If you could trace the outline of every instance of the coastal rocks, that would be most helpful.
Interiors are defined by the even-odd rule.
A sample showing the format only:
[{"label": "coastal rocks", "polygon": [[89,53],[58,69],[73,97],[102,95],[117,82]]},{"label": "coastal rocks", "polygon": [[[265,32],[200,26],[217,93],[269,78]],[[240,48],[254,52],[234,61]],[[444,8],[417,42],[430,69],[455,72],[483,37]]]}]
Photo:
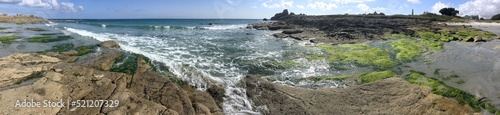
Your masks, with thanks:
[{"label": "coastal rocks", "polygon": [[286,29],[281,32],[284,34],[294,34],[301,33],[304,31],[297,29]]},{"label": "coastal rocks", "polygon": [[265,114],[329,114],[333,113],[340,114],[473,114],[473,110],[468,106],[459,104],[458,101],[432,94],[430,88],[412,84],[410,84],[402,79],[397,77],[390,78],[371,83],[351,87],[343,89],[327,88],[323,89],[311,90],[301,89],[283,86],[264,81],[257,77],[250,77],[249,75],[241,85],[246,88],[248,97],[254,102],[255,106],[266,105],[267,109],[261,111]]},{"label": "coastal rocks", "polygon": [[290,36],[288,34],[280,33],[276,33],[272,35],[277,38],[286,38]]},{"label": "coastal rocks", "polygon": [[16,82],[18,83],[22,81],[32,79],[29,77],[35,77],[36,73],[43,71],[50,70],[56,64],[62,62],[59,59],[51,57],[45,55],[35,54],[13,54],[11,55],[6,57],[0,58],[0,87],[15,84]]},{"label": "coastal rocks", "polygon": [[[16,54],[0,59],[0,69],[2,69],[1,75],[6,75],[3,70],[10,69],[20,69],[23,65],[30,65],[22,68],[38,67],[44,66],[51,69],[45,69],[39,73],[33,84],[23,84],[10,87],[0,86],[0,114],[71,114],[155,114],[181,115],[206,114],[212,114],[219,115],[223,114],[221,109],[217,100],[222,100],[224,92],[212,87],[206,92],[197,91],[191,86],[184,84],[170,81],[172,76],[163,76],[153,71],[148,63],[141,57],[137,58],[137,69],[135,74],[131,74],[103,71],[102,68],[107,68],[108,64],[99,64],[102,63],[114,62],[117,57],[112,55],[122,55],[119,53],[114,53],[111,51],[104,53],[100,56],[88,58],[93,60],[80,60],[82,64],[60,62],[58,59],[42,55],[28,54]],[[16,100],[23,100],[26,99],[36,101],[50,100],[53,101],[64,100],[64,102],[78,100],[116,100],[120,102],[117,107],[109,107],[79,108],[71,107],[29,108],[15,107]],[[21,64],[15,67],[11,66],[17,64],[3,65],[8,62]],[[40,68],[33,70],[41,71]],[[102,59],[106,61],[95,61]],[[48,67],[47,64],[53,64]]]},{"label": "coastal rocks", "polygon": [[481,36],[476,36],[472,39],[475,40],[472,42],[478,42],[483,40]]},{"label": "coastal rocks", "polygon": [[93,58],[89,58],[88,63],[83,64],[85,65],[99,70],[103,70],[105,71],[110,70],[116,59],[122,56],[123,55],[121,52],[114,50],[103,50],[103,51],[102,55]]},{"label": "coastal rocks", "polygon": [[120,48],[120,47],[117,41],[113,40],[109,40],[111,41],[107,41],[99,43],[98,46],[104,48]]}]

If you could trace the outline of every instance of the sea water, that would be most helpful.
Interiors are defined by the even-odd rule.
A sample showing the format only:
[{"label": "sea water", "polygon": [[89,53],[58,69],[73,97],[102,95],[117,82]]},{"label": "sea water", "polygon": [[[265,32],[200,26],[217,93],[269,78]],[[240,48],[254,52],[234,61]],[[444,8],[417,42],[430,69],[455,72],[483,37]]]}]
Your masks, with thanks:
[{"label": "sea water", "polygon": [[[271,35],[281,31],[268,31],[249,29],[246,28],[248,24],[261,22],[261,20],[241,19],[135,19],[114,19],[112,20],[52,20],[47,26],[58,29],[66,33],[70,33],[100,41],[117,40],[123,50],[147,56],[153,60],[161,62],[169,67],[169,71],[198,89],[202,91],[206,90],[210,83],[221,84],[226,87],[226,95],[222,106],[226,114],[236,114],[240,113],[253,114],[259,114],[259,111],[255,109],[251,101],[247,98],[245,89],[238,87],[238,83],[246,76],[250,74],[256,74],[268,76],[273,78],[274,82],[287,85],[308,87],[313,86],[318,87],[344,87],[341,83],[333,81],[317,84],[299,81],[295,82],[291,79],[335,74],[336,71],[331,71],[330,65],[325,61],[317,60],[309,62],[306,58],[306,54],[321,53],[319,49],[312,47],[307,47],[305,42],[289,39],[281,39],[275,38]],[[301,66],[278,69],[265,66],[265,63],[281,63],[286,61],[294,63]]]}]

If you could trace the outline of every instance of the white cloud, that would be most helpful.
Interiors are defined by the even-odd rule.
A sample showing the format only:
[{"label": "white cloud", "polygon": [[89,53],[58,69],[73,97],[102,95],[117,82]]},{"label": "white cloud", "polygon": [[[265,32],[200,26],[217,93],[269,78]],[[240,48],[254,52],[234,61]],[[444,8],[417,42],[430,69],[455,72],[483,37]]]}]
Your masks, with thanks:
[{"label": "white cloud", "polygon": [[0,3],[15,4],[17,4],[21,2],[23,0],[0,0]]},{"label": "white cloud", "polygon": [[418,4],[422,2],[419,0],[406,0],[409,2],[414,4]]},{"label": "white cloud", "polygon": [[73,3],[67,2],[63,2],[59,3],[58,0],[0,0],[0,3],[19,4],[17,5],[32,7],[39,7],[54,10],[59,10],[61,7],[62,5],[62,9],[66,11],[64,12],[75,12],[83,10],[83,6],[79,6],[75,8],[75,6]]},{"label": "white cloud", "polygon": [[81,10],[83,10],[83,6],[78,6],[76,9],[73,3],[65,2],[61,2],[61,5],[63,9],[67,12],[77,12]]},{"label": "white cloud", "polygon": [[292,1],[294,0],[267,0],[266,2],[262,3],[262,6],[268,8],[289,8],[293,7],[294,2]]},{"label": "white cloud", "polygon": [[376,0],[328,0],[335,3],[343,4],[358,3],[362,3],[374,1]]},{"label": "white cloud", "polygon": [[365,4],[358,4],[356,7],[362,11],[365,12],[369,11],[370,7]]},{"label": "white cloud", "polygon": [[322,2],[313,2],[315,3],[310,3],[306,6],[309,8],[314,9],[319,9],[324,11],[329,10],[333,9],[331,8],[335,8],[339,7],[335,4],[331,4],[330,2],[330,4]]},{"label": "white cloud", "polygon": [[377,11],[378,12],[382,12],[387,10],[387,9],[383,7],[379,7],[371,8],[367,5],[362,3],[360,5],[359,3],[356,7],[361,11],[366,13],[371,12],[369,13]]},{"label": "white cloud", "polygon": [[458,10],[459,10],[461,14],[470,15],[480,15],[481,17],[490,18],[494,15],[500,13],[500,0],[472,0],[460,5],[459,4]]},{"label": "white cloud", "polygon": [[303,9],[306,8],[302,5],[296,5],[297,8]]},{"label": "white cloud", "polygon": [[439,9],[440,11],[442,8],[446,8],[450,6],[441,2],[436,2],[438,3],[434,3],[436,4],[432,6],[432,11],[431,12],[435,13],[439,13]]}]

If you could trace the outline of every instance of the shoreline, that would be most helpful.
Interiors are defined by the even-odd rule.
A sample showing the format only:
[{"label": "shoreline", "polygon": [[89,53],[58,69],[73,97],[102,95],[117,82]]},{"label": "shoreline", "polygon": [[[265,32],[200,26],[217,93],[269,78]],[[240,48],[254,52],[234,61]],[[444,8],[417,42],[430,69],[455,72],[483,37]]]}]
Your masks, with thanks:
[{"label": "shoreline", "polygon": [[[31,86],[16,87],[20,89],[28,87],[36,89],[42,81],[48,83],[60,83],[55,85],[50,85],[55,87],[73,84],[84,87],[87,85],[98,89],[94,91],[81,90],[77,87],[70,87],[74,90],[89,93],[89,95],[71,94],[82,99],[103,99],[95,95],[100,95],[99,91],[103,90],[106,94],[108,99],[123,99],[130,106],[136,106],[132,100],[139,100],[136,102],[147,103],[134,109],[138,112],[143,112],[150,111],[139,107],[150,107],[155,109],[152,114],[167,113],[189,114],[189,113],[208,114],[222,114],[223,109],[221,103],[224,96],[224,88],[213,86],[205,92],[201,92],[195,91],[193,87],[185,84],[182,80],[174,79],[162,79],[167,77],[162,73],[153,72],[157,67],[148,64],[146,57],[140,55],[130,61],[123,61],[136,66],[136,68],[122,68],[118,67],[113,70],[113,65],[125,55],[138,55],[136,54],[129,54],[121,49],[105,48],[101,47],[110,51],[100,55],[95,55],[94,59],[87,57],[86,60],[81,60],[81,64],[74,64],[66,62],[65,60],[72,61],[75,56],[65,56],[64,52],[47,52],[46,55],[53,55],[53,57],[60,58],[61,62],[54,62],[54,67],[43,71],[47,72]],[[262,80],[250,80],[253,79],[260,79],[260,77],[250,76],[240,84],[245,84],[247,90],[252,90],[252,92],[245,94],[254,99],[253,101],[263,105],[268,105],[269,112],[274,113],[280,113],[279,109],[287,108],[288,105],[275,105],[281,102],[277,97],[270,97],[259,99],[261,97],[255,96],[260,92],[265,92],[269,95],[277,95],[283,99],[285,103],[291,102],[296,103],[289,95],[299,95],[301,101],[306,101],[313,102],[302,97],[306,95],[300,92],[309,92],[315,94],[324,94],[335,95],[329,93],[341,91],[340,90],[322,89],[311,91],[301,91],[292,93],[300,88],[291,88],[284,86],[280,86],[270,82]],[[404,84],[405,88],[414,89],[418,89],[426,94],[424,99],[432,98],[426,101],[434,102],[443,99],[447,102],[454,103],[452,108],[445,108],[445,112],[474,113],[469,107],[460,105],[455,101],[445,97],[441,97],[431,94],[428,87],[426,87],[410,84],[403,80],[394,78],[390,78],[386,80],[382,80],[369,84],[356,85],[352,89],[371,86],[376,87],[386,83],[402,83],[396,86]],[[296,113],[305,108],[313,107],[322,108],[311,105],[291,104],[295,109],[280,112],[284,112]],[[122,107],[114,110],[108,108],[105,112],[109,113],[116,112],[125,112],[125,109]],[[79,112],[96,112],[96,109],[75,109]],[[362,112],[371,113],[377,113],[376,111],[382,109],[366,109]],[[161,92],[165,95],[172,96],[163,98],[151,92]],[[319,113],[327,111],[327,109],[315,111],[309,111],[305,113]],[[65,110],[62,107],[58,112],[63,112],[72,113],[72,111]],[[82,80],[86,83],[75,83],[70,80]],[[402,95],[413,97],[413,93],[403,93]],[[41,95],[28,92],[21,92],[27,95]],[[34,57],[39,57],[36,53],[23,58]],[[333,96],[333,98],[340,99],[347,97],[345,96]],[[418,112],[434,108],[421,108],[421,110],[414,110]],[[7,91],[19,91],[15,88],[2,90]],[[169,87],[177,87],[164,92],[160,89],[169,89]],[[351,106],[354,112],[360,109],[355,106]],[[262,83],[265,87],[261,87],[253,83]],[[53,93],[48,90],[44,90],[45,94]],[[178,95],[171,95],[172,92],[181,93]],[[346,105],[359,102],[345,102]],[[79,78],[77,79],[63,77],[68,76]],[[269,92],[268,90],[273,91],[277,90],[282,92]],[[141,91],[152,91],[145,94]],[[334,108],[337,109],[342,108],[342,105]],[[118,90],[123,91],[119,93],[113,91]],[[270,100],[261,102],[255,100],[266,100]],[[124,98],[117,95],[126,95]],[[90,83],[87,81],[92,81],[97,83]],[[323,99],[325,102],[330,99]],[[402,102],[407,101],[402,98]],[[42,87],[46,89],[51,87]],[[394,89],[397,90],[405,90],[403,89]],[[349,92],[349,90],[342,90],[344,91]],[[85,72],[77,72],[82,70]],[[106,77],[98,77],[102,75]],[[113,89],[111,93],[109,89]],[[69,93],[64,91],[61,93]],[[293,33],[294,30],[289,30]],[[115,45],[110,45],[115,48]],[[2,99],[7,99],[3,96]],[[154,77],[147,77],[149,75]],[[138,95],[137,97],[132,95]]]}]

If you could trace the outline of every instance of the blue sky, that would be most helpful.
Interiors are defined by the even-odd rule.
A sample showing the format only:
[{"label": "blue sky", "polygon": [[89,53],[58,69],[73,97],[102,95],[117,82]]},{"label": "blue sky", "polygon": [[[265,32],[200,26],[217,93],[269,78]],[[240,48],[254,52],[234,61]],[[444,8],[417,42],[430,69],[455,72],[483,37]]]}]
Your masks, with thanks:
[{"label": "blue sky", "polygon": [[420,14],[426,11],[435,12],[444,7],[453,7],[458,9],[462,15],[479,15],[483,17],[488,18],[495,14],[500,13],[500,0],[0,0],[0,11],[12,14],[20,13],[25,14],[32,14],[48,18],[64,18],[87,19],[147,18],[250,18],[255,19],[268,18],[284,9],[288,9],[292,12],[318,15],[325,14],[343,14],[347,13],[351,14],[370,13],[375,11],[387,14],[411,14],[411,9],[415,9],[415,14]]}]

